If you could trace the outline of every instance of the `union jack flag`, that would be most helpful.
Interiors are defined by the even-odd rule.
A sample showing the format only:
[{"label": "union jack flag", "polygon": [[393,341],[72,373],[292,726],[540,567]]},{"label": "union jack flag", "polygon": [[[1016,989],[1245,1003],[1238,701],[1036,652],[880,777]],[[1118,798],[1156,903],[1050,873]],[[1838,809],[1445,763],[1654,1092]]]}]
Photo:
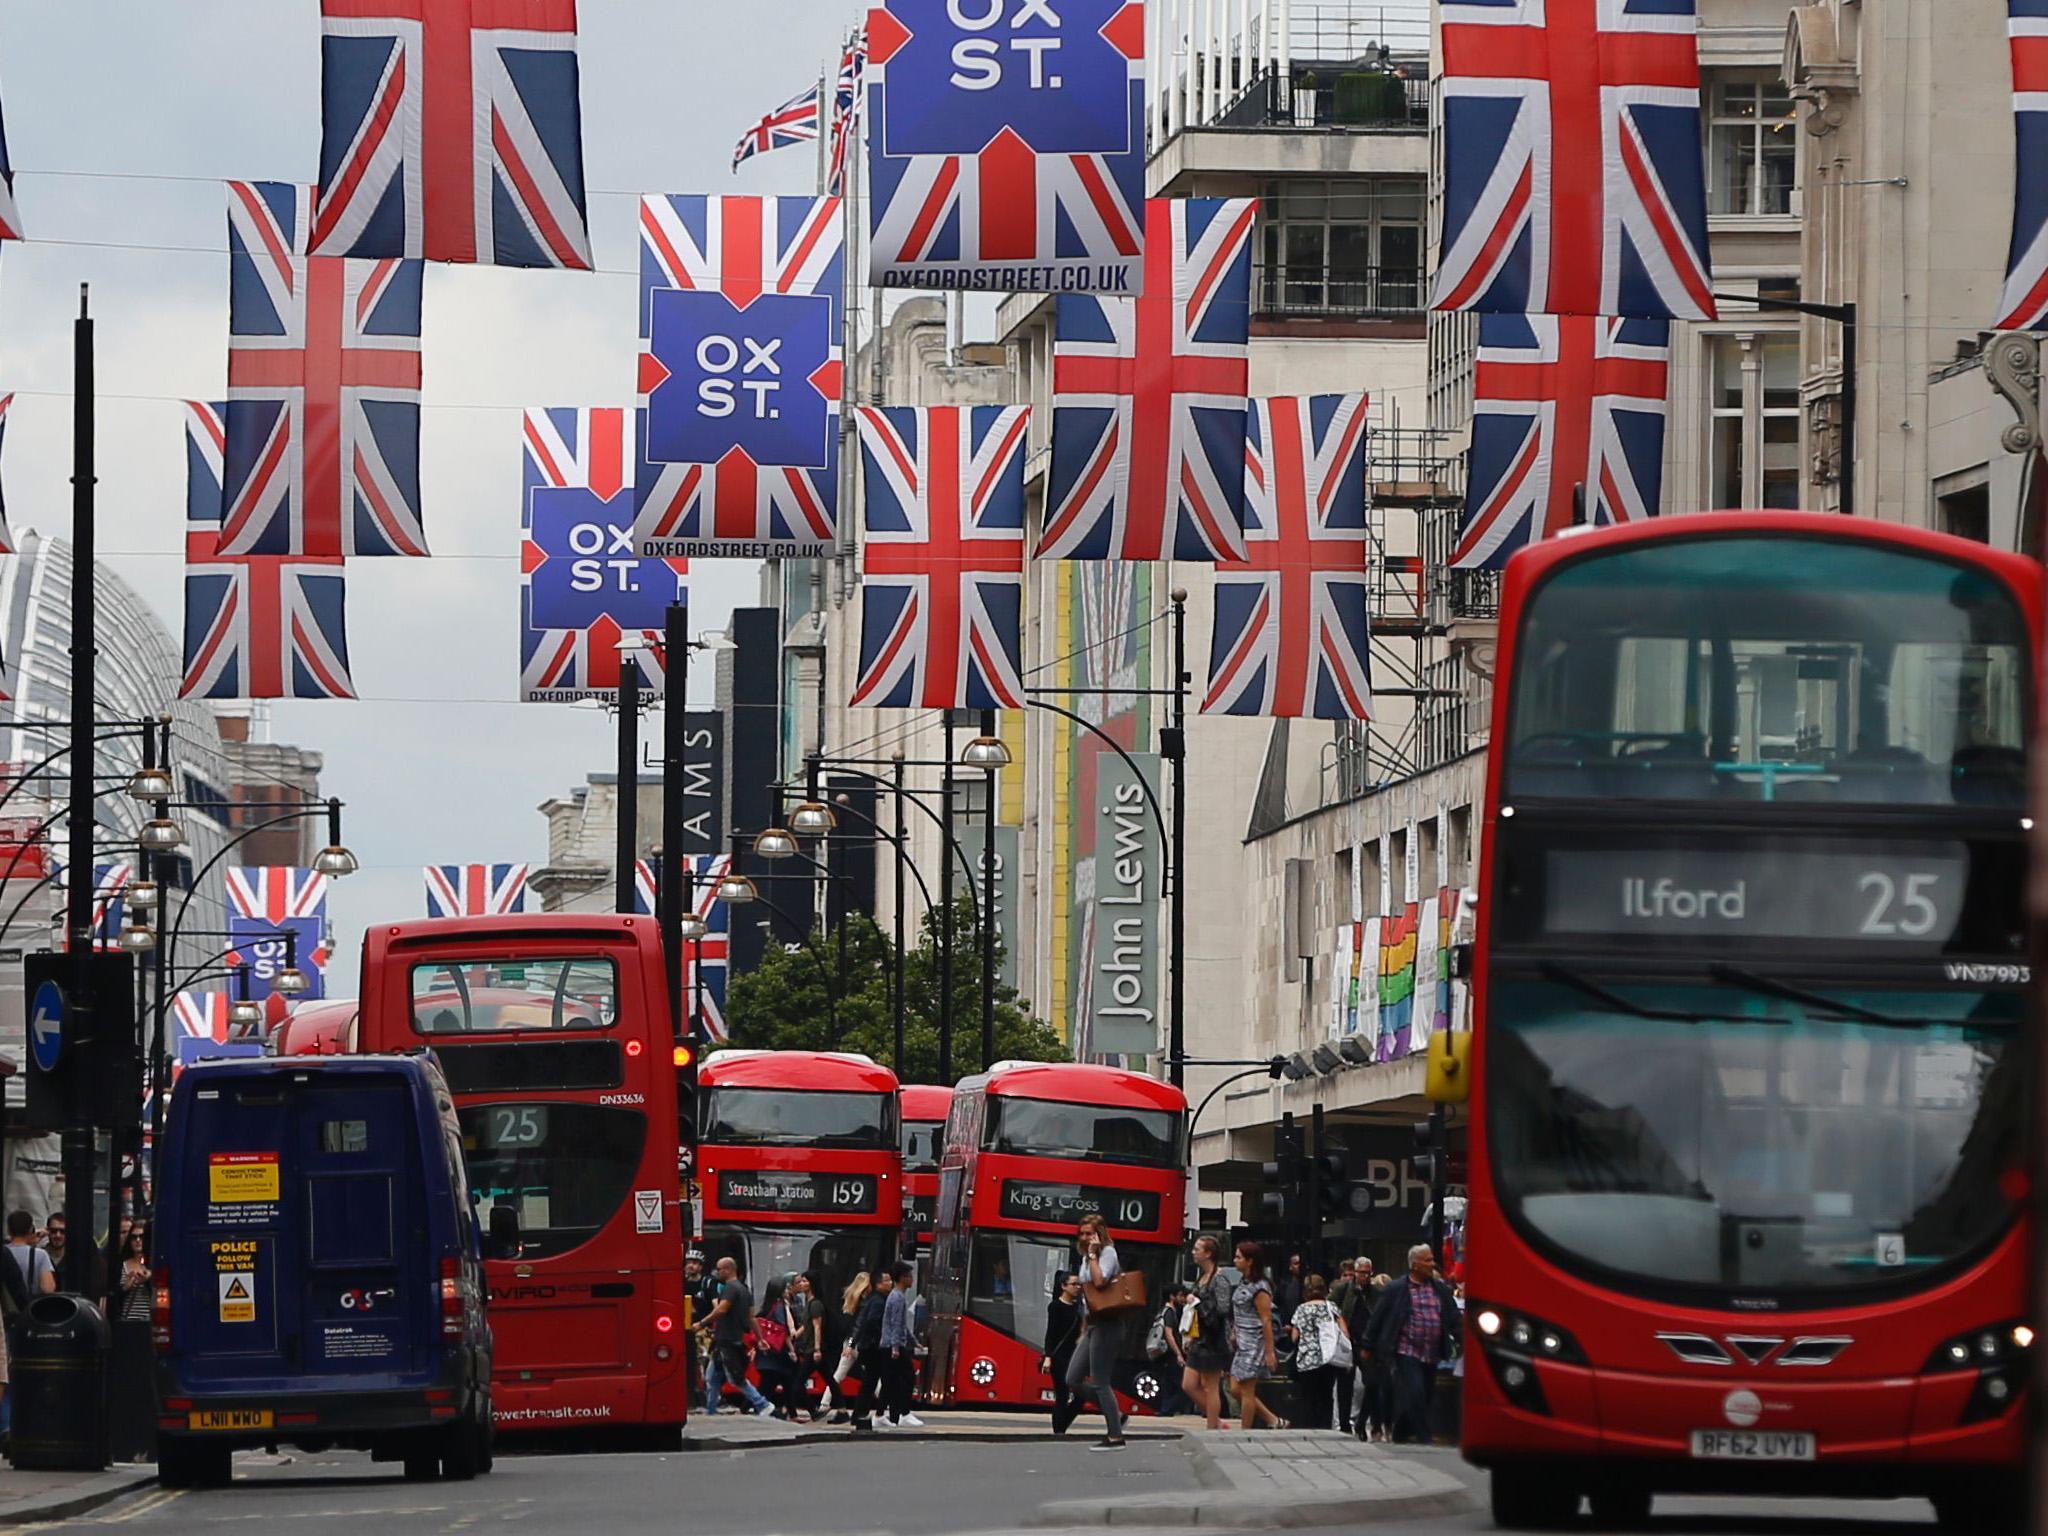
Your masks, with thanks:
[{"label": "union jack flag", "polygon": [[347,653],[343,559],[339,558],[220,555],[225,440],[224,405],[187,401],[188,495],[185,594],[184,674],[179,697],[227,699],[266,698],[354,698]]},{"label": "union jack flag", "polygon": [[659,868],[654,862],[646,860],[635,860],[634,913],[652,916],[659,914]]},{"label": "union jack flag", "polygon": [[631,447],[629,414],[620,408],[528,410],[525,417],[522,576],[522,700],[553,702],[616,697],[621,675],[620,641],[630,632],[646,642],[636,656],[645,690],[660,691],[664,677],[663,637],[667,606],[686,599],[687,560],[642,559],[633,553],[631,495],[624,478]]},{"label": "union jack flag", "polygon": [[686,945],[682,976],[684,1016],[695,1021],[692,1031],[698,1038],[721,1044],[728,1038],[726,1007],[730,952],[730,912],[728,904],[717,898],[718,887],[730,868],[730,854],[684,856],[683,867],[693,875],[693,905],[708,927],[704,939]]},{"label": "union jack flag", "polygon": [[858,412],[865,486],[860,666],[851,703],[878,708],[1022,708],[1020,665],[1024,546],[1024,457],[1029,407],[865,407]]},{"label": "union jack flag", "polygon": [[20,240],[25,238],[14,192],[14,174],[5,136],[4,125],[0,125],[0,240]]},{"label": "union jack flag", "polygon": [[1442,0],[1440,7],[1445,173],[1441,248],[1432,306],[1447,310],[1710,319],[1716,315],[1709,267],[1695,0]]},{"label": "union jack flag", "polygon": [[228,1011],[230,1000],[226,993],[217,991],[204,993],[180,992],[173,997],[173,1012],[180,1033],[188,1038],[224,1043],[229,1039]]},{"label": "union jack flag", "polygon": [[[16,544],[6,517],[4,495],[0,493],[0,554],[16,553]],[[12,392],[0,394],[0,445],[4,445],[6,422],[15,397]]]},{"label": "union jack flag", "polygon": [[92,911],[93,928],[98,948],[114,949],[124,922],[126,892],[135,872],[128,863],[95,864],[95,886]]},{"label": "union jack flag", "polygon": [[876,286],[929,287],[974,271],[1013,273],[1017,265],[1054,267],[1057,278],[1038,282],[1070,292],[1136,293],[1145,222],[1144,7],[1138,0],[1063,0],[1059,6],[1021,4],[1008,22],[1006,50],[953,9],[926,0],[891,0],[868,11],[865,86],[868,125],[870,280]]},{"label": "union jack flag", "polygon": [[805,91],[766,115],[746,131],[736,146],[732,166],[736,172],[740,164],[758,154],[803,143],[816,141],[819,135],[821,84],[814,84]]},{"label": "union jack flag", "polygon": [[310,189],[277,183],[228,184],[231,322],[222,554],[420,556],[428,553],[421,522],[419,476],[420,336],[423,264],[412,260],[355,261],[303,255],[311,205]]},{"label": "union jack flag", "polygon": [[310,869],[280,866],[230,868],[227,872],[226,883],[231,915],[278,924],[291,919],[316,919],[324,914],[328,891],[328,876]]},{"label": "union jack flag", "polygon": [[592,265],[585,209],[575,0],[322,0],[322,148],[312,251],[318,256],[395,257],[526,267],[588,268]]},{"label": "union jack flag", "polygon": [[2048,0],[2008,0],[2008,31],[2013,74],[2016,123],[2017,181],[2007,274],[1996,327],[2005,330],[2048,330]]},{"label": "union jack flag", "polygon": [[1670,354],[1668,321],[1588,317],[1485,315],[1480,320],[1465,511],[1451,563],[1464,568],[1501,568],[1517,549],[1583,521],[1592,524],[1621,523],[1654,516],[1660,509]]},{"label": "union jack flag", "polygon": [[843,235],[837,199],[688,196],[647,196],[641,212],[642,285],[635,546],[645,556],[812,556],[828,550],[835,539],[842,370]]},{"label": "union jack flag", "polygon": [[857,129],[867,49],[867,31],[863,28],[853,33],[844,50],[837,78],[831,127],[830,156],[826,193],[832,197],[842,197],[851,148]]},{"label": "union jack flag", "polygon": [[525,911],[526,884],[530,867],[526,864],[484,864],[423,867],[428,918],[511,914]]},{"label": "union jack flag", "polygon": [[1366,506],[1366,395],[1353,394],[1257,399],[1250,408],[1245,464],[1246,560],[1218,564],[1209,682],[1203,713],[1352,720],[1371,719]]},{"label": "union jack flag", "polygon": [[1148,202],[1144,293],[1138,300],[1061,294],[1055,312],[1052,456],[1039,558],[1215,561],[1243,556],[1242,514],[1249,350],[1250,242],[1257,202],[1250,199],[1191,199]]}]

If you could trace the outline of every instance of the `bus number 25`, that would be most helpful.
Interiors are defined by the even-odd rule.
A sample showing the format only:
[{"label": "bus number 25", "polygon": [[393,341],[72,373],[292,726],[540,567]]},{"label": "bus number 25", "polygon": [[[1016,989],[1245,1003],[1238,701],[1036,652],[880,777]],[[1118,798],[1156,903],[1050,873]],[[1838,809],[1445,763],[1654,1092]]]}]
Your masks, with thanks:
[{"label": "bus number 25", "polygon": [[495,1108],[492,1112],[492,1145],[497,1146],[531,1146],[542,1142],[544,1122],[538,1109],[532,1106]]},{"label": "bus number 25", "polygon": [[1901,882],[1885,872],[1873,871],[1860,876],[1859,888],[1872,903],[1861,924],[1861,934],[1883,937],[1898,936],[1923,937],[1933,932],[1940,915],[1931,894],[1940,877],[1932,873],[1908,873]]}]

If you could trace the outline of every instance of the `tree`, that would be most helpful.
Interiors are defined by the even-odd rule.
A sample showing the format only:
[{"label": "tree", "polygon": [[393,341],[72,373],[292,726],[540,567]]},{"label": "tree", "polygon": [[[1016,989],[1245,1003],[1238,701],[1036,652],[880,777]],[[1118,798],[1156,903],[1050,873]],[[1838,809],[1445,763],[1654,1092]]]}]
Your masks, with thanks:
[{"label": "tree", "polygon": [[[730,980],[727,1008],[733,1046],[785,1050],[851,1049],[891,1064],[895,1050],[890,977],[895,954],[894,940],[863,912],[846,917],[844,979],[841,987],[839,936],[814,930],[805,943],[790,947],[770,945],[759,968]],[[905,1083],[939,1083],[940,913],[927,911],[916,947],[905,958]],[[985,1069],[981,1053],[981,959],[972,898],[962,898],[955,913],[953,1066],[957,1077]],[[1068,1060],[1070,1054],[1055,1029],[1032,1014],[1029,1003],[998,978],[995,996],[995,1060]],[[996,964],[999,978],[1005,950],[998,934]]]}]

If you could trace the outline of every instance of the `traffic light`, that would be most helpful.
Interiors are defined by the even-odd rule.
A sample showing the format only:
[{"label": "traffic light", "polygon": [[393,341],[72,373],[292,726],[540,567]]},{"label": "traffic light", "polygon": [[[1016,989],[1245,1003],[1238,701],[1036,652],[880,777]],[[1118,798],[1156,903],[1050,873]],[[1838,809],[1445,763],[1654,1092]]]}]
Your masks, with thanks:
[{"label": "traffic light", "polygon": [[1262,1187],[1259,1210],[1261,1223],[1278,1226],[1288,1233],[1290,1240],[1307,1213],[1306,1188],[1308,1177],[1308,1161],[1304,1152],[1301,1134],[1291,1113],[1286,1113],[1275,1135],[1275,1160],[1261,1164],[1260,1172]]},{"label": "traffic light", "polygon": [[673,1060],[676,1072],[676,1082],[679,1148],[687,1150],[693,1156],[697,1138],[697,1111],[699,1055],[695,1041],[686,1039],[676,1043],[673,1048]]},{"label": "traffic light", "polygon": [[1433,1189],[1441,1182],[1445,1174],[1445,1157],[1437,1142],[1435,1121],[1425,1120],[1412,1123],[1416,1147],[1414,1162],[1422,1181]]},{"label": "traffic light", "polygon": [[1350,1216],[1351,1183],[1347,1158],[1341,1152],[1324,1151],[1315,1156],[1318,1221],[1325,1223]]}]

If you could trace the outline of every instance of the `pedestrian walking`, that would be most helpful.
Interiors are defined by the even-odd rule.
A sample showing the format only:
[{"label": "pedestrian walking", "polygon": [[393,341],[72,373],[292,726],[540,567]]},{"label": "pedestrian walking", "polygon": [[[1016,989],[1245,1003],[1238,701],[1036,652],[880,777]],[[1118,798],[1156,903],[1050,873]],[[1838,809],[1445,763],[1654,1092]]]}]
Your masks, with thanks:
[{"label": "pedestrian walking", "polygon": [[1304,1299],[1304,1260],[1300,1253],[1289,1254],[1284,1273],[1275,1278],[1273,1287],[1274,1305],[1283,1320],[1290,1317]]},{"label": "pedestrian walking", "polygon": [[1389,1284],[1374,1311],[1367,1337],[1367,1348],[1373,1359],[1385,1359],[1390,1367],[1392,1387],[1392,1440],[1431,1444],[1429,1409],[1438,1363],[1451,1357],[1460,1341],[1461,1320],[1452,1288],[1436,1275],[1435,1255],[1429,1244],[1417,1244],[1408,1251],[1409,1274]]},{"label": "pedestrian walking", "polygon": [[773,1277],[765,1286],[760,1309],[754,1324],[755,1350],[753,1363],[762,1394],[769,1402],[776,1417],[790,1418],[791,1394],[795,1384],[792,1331],[787,1308],[787,1280]]},{"label": "pedestrian walking", "polygon": [[1354,1418],[1363,1415],[1357,1347],[1362,1336],[1362,1325],[1370,1310],[1367,1298],[1371,1267],[1369,1259],[1360,1258],[1340,1260],[1337,1280],[1331,1285],[1328,1299],[1337,1314],[1339,1324],[1351,1346],[1352,1363],[1341,1371],[1333,1386],[1334,1405],[1339,1429],[1348,1434],[1353,1432]]},{"label": "pedestrian walking", "polygon": [[[1077,1399],[1084,1379],[1091,1382],[1105,1421],[1105,1435],[1091,1448],[1099,1450],[1121,1449],[1126,1443],[1112,1375],[1123,1346],[1123,1314],[1101,1306],[1101,1298],[1123,1271],[1107,1224],[1098,1213],[1082,1216],[1077,1228],[1076,1244],[1081,1256],[1080,1270],[1084,1302],[1089,1307],[1079,1342],[1068,1365],[1067,1380]],[[1075,1415],[1071,1408],[1064,1420],[1055,1412],[1055,1431],[1062,1432]],[[1089,1291],[1096,1291],[1098,1297],[1091,1305]]]},{"label": "pedestrian walking", "polygon": [[154,1458],[156,1446],[156,1413],[150,1378],[154,1353],[151,1324],[154,1284],[148,1257],[148,1233],[145,1224],[124,1222],[123,1249],[117,1256],[109,1317],[112,1345],[108,1386],[108,1421],[110,1454],[115,1461],[146,1461]]},{"label": "pedestrian walking", "polygon": [[750,1289],[739,1279],[736,1262],[730,1257],[720,1258],[714,1270],[719,1282],[718,1297],[708,1316],[695,1327],[708,1332],[712,1343],[711,1361],[706,1374],[706,1413],[718,1413],[724,1386],[729,1384],[741,1394],[748,1410],[762,1417],[773,1415],[773,1407],[748,1378],[746,1341],[753,1324],[753,1298]]},{"label": "pedestrian walking", "polygon": [[1049,1375],[1053,1395],[1052,1420],[1054,1436],[1061,1437],[1078,1413],[1075,1390],[1068,1382],[1068,1372],[1085,1320],[1081,1278],[1078,1273],[1062,1272],[1056,1279],[1055,1293],[1048,1306],[1040,1368]]},{"label": "pedestrian walking", "polygon": [[1262,1419],[1274,1428],[1286,1428],[1289,1424],[1258,1400],[1258,1381],[1278,1370],[1273,1321],[1273,1292],[1258,1244],[1246,1241],[1237,1247],[1233,1260],[1242,1277],[1233,1291],[1231,1303],[1234,1352],[1229,1373],[1237,1395],[1241,1427],[1251,1431]]},{"label": "pedestrian walking", "polygon": [[884,1305],[881,1339],[884,1379],[883,1405],[889,1427],[923,1428],[923,1422],[913,1414],[911,1401],[916,1369],[913,1309],[915,1303],[913,1266],[900,1260],[890,1268],[891,1288]]},{"label": "pedestrian walking", "polygon": [[858,1360],[853,1338],[858,1318],[872,1287],[872,1276],[861,1271],[843,1288],[839,1307],[826,1315],[824,1334],[826,1349],[822,1358],[835,1363],[828,1383],[834,1406],[827,1423],[840,1424],[848,1422],[856,1391],[845,1385],[853,1375]]},{"label": "pedestrian walking", "polygon": [[1387,1273],[1374,1274],[1366,1288],[1367,1306],[1355,1337],[1357,1344],[1356,1357],[1363,1390],[1358,1430],[1360,1440],[1385,1442],[1391,1439],[1392,1417],[1391,1365],[1387,1360],[1371,1356],[1366,1346],[1372,1319],[1383,1299],[1391,1278]]},{"label": "pedestrian walking", "polygon": [[31,1300],[37,1295],[54,1292],[57,1288],[55,1267],[46,1248],[41,1245],[43,1235],[36,1230],[33,1216],[25,1210],[15,1210],[7,1216],[8,1256],[23,1279]]},{"label": "pedestrian walking", "polygon": [[871,1283],[856,1315],[849,1345],[853,1361],[852,1371],[859,1377],[859,1390],[852,1412],[852,1427],[857,1432],[870,1432],[875,1428],[874,1411],[882,1390],[887,1353],[881,1343],[887,1301],[895,1282],[889,1270],[876,1270],[871,1277]]},{"label": "pedestrian walking", "polygon": [[1146,1340],[1146,1353],[1153,1366],[1154,1378],[1159,1383],[1159,1395],[1152,1405],[1160,1416],[1176,1416],[1193,1410],[1193,1405],[1181,1387],[1187,1363],[1184,1341],[1178,1328],[1191,1291],[1186,1283],[1177,1280],[1169,1286],[1165,1303],[1155,1315]]},{"label": "pedestrian walking", "polygon": [[820,1362],[823,1358],[824,1305],[821,1300],[817,1275],[801,1271],[791,1276],[789,1290],[789,1307],[793,1322],[792,1355],[796,1363],[796,1396],[794,1407],[815,1423],[820,1416],[821,1392]]},{"label": "pedestrian walking", "polygon": [[1192,1400],[1210,1430],[1221,1429],[1221,1378],[1233,1359],[1230,1342],[1231,1288],[1219,1266],[1220,1240],[1206,1232],[1193,1239],[1192,1252],[1196,1274],[1179,1327],[1186,1361],[1182,1379],[1184,1393]]},{"label": "pedestrian walking", "polygon": [[1331,1428],[1332,1402],[1341,1379],[1347,1392],[1353,1357],[1352,1344],[1335,1306],[1327,1299],[1327,1288],[1322,1275],[1311,1275],[1304,1281],[1304,1300],[1288,1321],[1290,1332],[1295,1341],[1294,1375],[1298,1386],[1305,1427],[1312,1429]]}]

